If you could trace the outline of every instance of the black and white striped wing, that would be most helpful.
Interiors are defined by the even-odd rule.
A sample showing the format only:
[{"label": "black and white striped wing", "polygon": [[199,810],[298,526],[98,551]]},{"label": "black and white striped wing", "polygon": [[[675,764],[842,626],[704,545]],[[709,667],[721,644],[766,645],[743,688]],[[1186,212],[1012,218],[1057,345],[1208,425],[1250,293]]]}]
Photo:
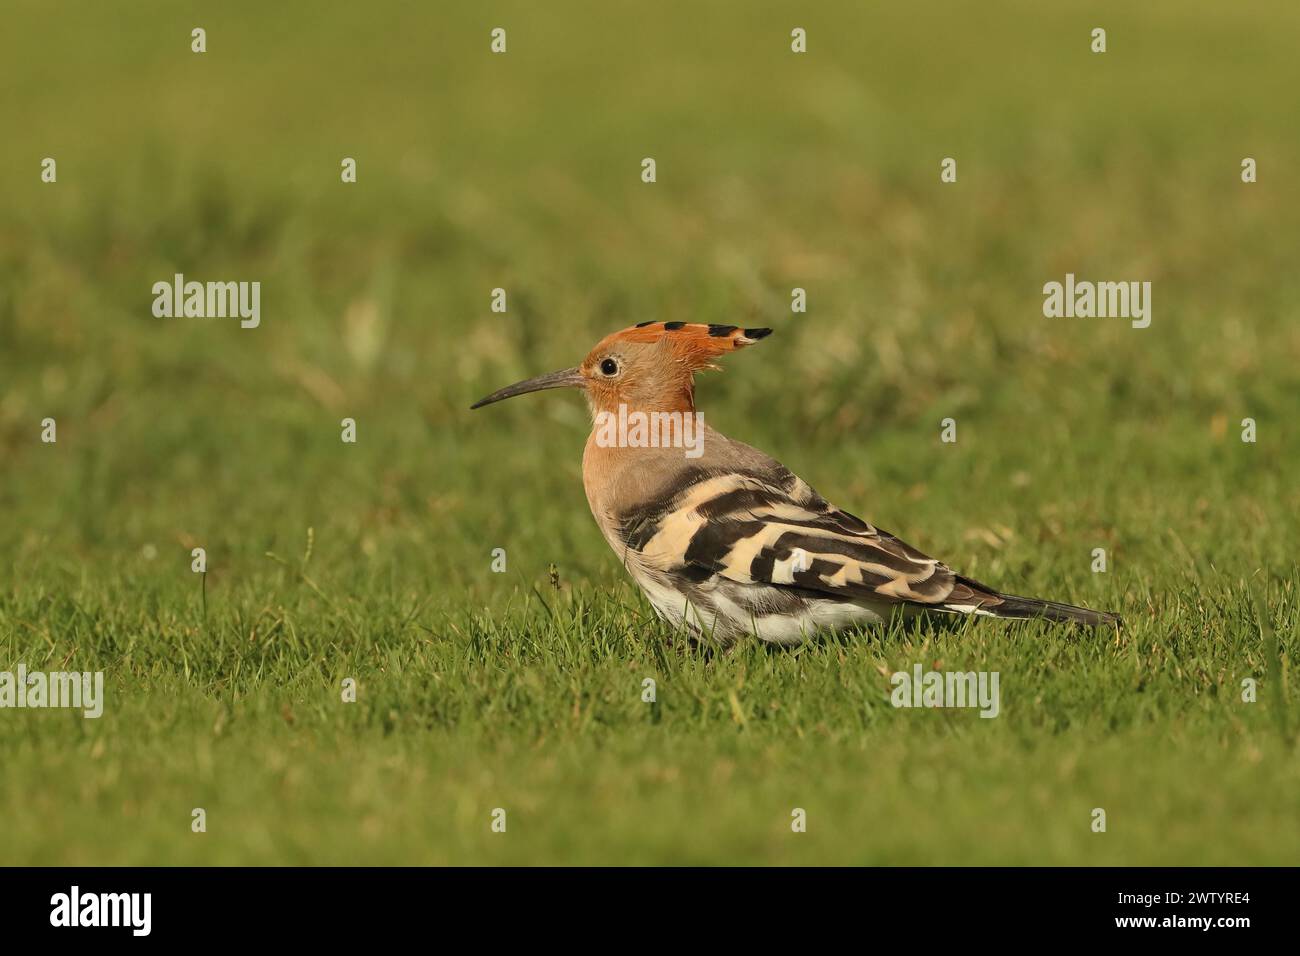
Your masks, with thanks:
[{"label": "black and white striped wing", "polygon": [[968,611],[999,602],[997,596],[897,538],[832,505],[784,468],[767,475],[731,472],[711,473],[703,469],[695,480],[671,496],[645,505],[623,519],[624,539],[629,549],[636,551],[642,565],[700,583],[715,575],[737,584],[764,585],[810,596],[914,604]]}]

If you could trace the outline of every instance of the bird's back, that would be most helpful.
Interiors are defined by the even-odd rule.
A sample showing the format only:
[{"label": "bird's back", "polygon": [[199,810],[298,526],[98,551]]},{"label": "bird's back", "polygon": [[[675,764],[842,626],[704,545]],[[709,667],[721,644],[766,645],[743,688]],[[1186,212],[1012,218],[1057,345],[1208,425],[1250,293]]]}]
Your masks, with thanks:
[{"label": "bird's back", "polygon": [[[701,457],[688,460],[678,448],[602,448],[590,440],[584,462],[584,477],[590,505],[603,534],[663,618],[726,642],[749,633],[780,644],[799,641],[812,631],[881,622],[904,604],[894,596],[872,594],[858,586],[864,579],[848,565],[849,551],[881,536],[875,528],[835,508],[805,482],[767,454],[706,427]],[[887,535],[893,546],[874,555],[911,579],[932,578],[939,564]]]}]

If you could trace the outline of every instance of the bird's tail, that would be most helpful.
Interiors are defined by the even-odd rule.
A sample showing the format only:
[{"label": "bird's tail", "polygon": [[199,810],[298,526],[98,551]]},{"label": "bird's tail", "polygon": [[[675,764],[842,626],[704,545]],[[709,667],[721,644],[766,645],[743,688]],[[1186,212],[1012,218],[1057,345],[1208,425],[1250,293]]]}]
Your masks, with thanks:
[{"label": "bird's tail", "polygon": [[996,617],[1014,619],[1035,619],[1040,618],[1059,623],[1071,623],[1089,627],[1122,628],[1122,618],[1116,613],[1088,609],[1057,602],[1004,594],[999,594],[1002,603],[985,608]]},{"label": "bird's tail", "polygon": [[1123,624],[1121,617],[1116,613],[1088,609],[1058,602],[1005,594],[968,579],[958,579],[970,587],[984,600],[978,600],[976,606],[966,605],[948,608],[966,613],[974,612],[999,618],[1024,620],[1043,619],[1057,623],[1073,624],[1090,627],[1121,628]]}]

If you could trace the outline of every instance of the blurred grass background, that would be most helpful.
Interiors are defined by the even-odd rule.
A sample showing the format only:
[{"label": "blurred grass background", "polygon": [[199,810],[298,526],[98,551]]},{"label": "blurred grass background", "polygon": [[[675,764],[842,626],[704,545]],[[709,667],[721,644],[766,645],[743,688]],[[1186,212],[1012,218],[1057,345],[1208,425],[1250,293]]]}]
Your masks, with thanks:
[{"label": "blurred grass background", "polygon": [[[1296,122],[1298,9],[1282,2],[908,5],[469,3],[48,5],[11,0],[0,45],[0,567],[0,667],[105,669],[111,697],[99,722],[51,712],[0,712],[0,862],[1048,862],[1251,863],[1295,860],[1294,677],[1300,361],[1300,127]],[[700,404],[716,428],[776,455],[834,501],[993,585],[1122,611],[1132,626],[1119,641],[999,624],[825,642],[785,656],[754,648],[717,660],[667,641],[590,521],[578,474],[587,414],[576,396],[541,395],[470,415],[467,405],[498,385],[572,363],[606,332],[652,318],[773,325],[778,334],[699,383]],[[887,672],[919,661],[1003,672],[1004,715],[994,722],[889,709]],[[1070,271],[1081,279],[1153,281],[1153,325],[1043,318],[1041,287]],[[152,284],[173,276],[262,282],[262,323],[152,317]],[[1092,806],[1122,808],[1106,836],[1088,832]],[[1278,643],[1261,637],[1250,589],[1265,599]],[[207,548],[206,614],[188,552]],[[515,813],[506,838],[486,832],[494,806]],[[342,676],[361,680],[358,704],[337,703]],[[809,809],[809,834],[789,834],[790,807]],[[1261,678],[1261,703],[1239,702],[1245,676]],[[189,833],[191,807],[209,809],[210,833]],[[640,703],[642,677],[660,680],[660,705]],[[808,289],[808,314],[789,313],[792,287]],[[938,442],[940,419],[958,420],[958,444]],[[1092,548],[1108,549],[1110,573],[1090,573]],[[358,420],[358,444],[338,441],[342,417]],[[1108,53],[1089,52],[1092,27],[1108,29]],[[508,30],[508,54],[488,53],[495,26]],[[808,30],[808,54],[790,53],[792,27]],[[1237,440],[1245,416],[1260,423],[1256,445]],[[358,183],[339,182],[342,157],[357,158]],[[493,547],[507,549],[509,573],[489,573]],[[1259,161],[1259,183],[1239,181],[1244,156]],[[508,290],[508,314],[489,311],[492,288]],[[938,181],[945,156],[958,159],[958,183]],[[44,417],[58,420],[58,444],[39,442]],[[39,181],[44,156],[58,160],[58,183]],[[208,53],[189,52],[193,27],[206,28]],[[640,182],[644,156],[657,159],[658,183]]]}]

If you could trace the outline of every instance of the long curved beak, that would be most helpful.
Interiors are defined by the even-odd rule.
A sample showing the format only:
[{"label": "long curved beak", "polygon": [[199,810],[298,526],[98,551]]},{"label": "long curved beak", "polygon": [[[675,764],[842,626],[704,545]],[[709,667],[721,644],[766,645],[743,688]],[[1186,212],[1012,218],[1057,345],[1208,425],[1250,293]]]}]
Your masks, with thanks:
[{"label": "long curved beak", "polygon": [[575,367],[554,372],[516,383],[496,391],[470,406],[474,409],[522,394],[549,389],[572,387],[582,387],[586,382],[578,367]]}]

